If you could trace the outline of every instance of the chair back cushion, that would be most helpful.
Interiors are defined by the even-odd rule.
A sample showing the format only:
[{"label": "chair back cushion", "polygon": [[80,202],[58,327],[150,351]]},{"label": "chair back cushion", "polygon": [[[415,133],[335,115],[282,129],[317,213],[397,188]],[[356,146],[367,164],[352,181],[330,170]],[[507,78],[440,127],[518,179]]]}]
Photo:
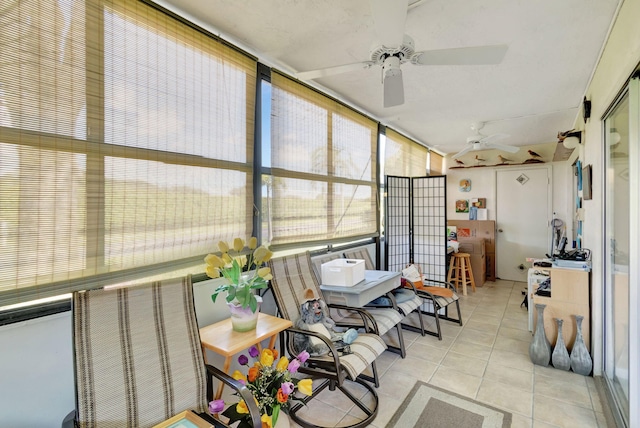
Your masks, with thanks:
[{"label": "chair back cushion", "polygon": [[294,325],[300,316],[300,311],[301,305],[305,300],[305,290],[310,288],[314,290],[316,294],[319,298],[324,298],[320,289],[318,280],[313,270],[309,252],[270,259],[269,265],[273,277],[271,281],[271,285],[278,308],[283,318],[291,320]]},{"label": "chair back cushion", "polygon": [[371,258],[369,251],[365,248],[360,248],[353,250],[349,251],[345,251],[344,254],[345,258],[350,259],[356,259],[365,261],[365,270],[376,270],[375,264]]},{"label": "chair back cushion", "polygon": [[201,412],[207,408],[206,391],[206,374],[194,309],[191,279],[186,277],[132,287],[107,290],[95,290],[73,293],[73,311],[77,409],[77,426],[116,427],[131,426],[140,427],[153,426],[185,410],[191,409]]}]

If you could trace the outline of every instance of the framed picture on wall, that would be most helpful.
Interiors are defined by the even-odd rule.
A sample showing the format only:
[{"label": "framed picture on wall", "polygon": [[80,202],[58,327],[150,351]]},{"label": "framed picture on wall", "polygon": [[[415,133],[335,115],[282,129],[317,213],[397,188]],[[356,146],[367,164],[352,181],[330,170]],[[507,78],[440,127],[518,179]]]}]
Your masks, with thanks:
[{"label": "framed picture on wall", "polygon": [[456,208],[456,213],[468,213],[469,211],[469,201],[465,199],[460,199],[462,200],[456,200],[455,206]]}]

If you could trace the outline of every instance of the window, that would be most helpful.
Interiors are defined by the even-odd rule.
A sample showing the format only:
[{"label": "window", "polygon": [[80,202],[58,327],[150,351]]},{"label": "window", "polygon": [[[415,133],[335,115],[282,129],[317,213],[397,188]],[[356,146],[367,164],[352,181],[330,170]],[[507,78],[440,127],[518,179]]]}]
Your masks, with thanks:
[{"label": "window", "polygon": [[426,176],[427,171],[427,158],[428,150],[427,148],[388,128],[386,131],[385,160],[385,175],[412,177]]},{"label": "window", "polygon": [[377,216],[378,208],[376,176],[377,123],[333,100],[278,73],[273,73],[271,83],[271,179],[264,181],[273,188],[265,193],[271,197],[268,206],[270,241],[275,246],[299,242],[338,242],[377,234]]},{"label": "window", "polygon": [[0,66],[0,306],[103,284],[106,278],[126,281],[133,277],[196,264],[219,240],[252,235],[253,134],[256,61],[235,49],[149,5],[133,0],[98,1],[47,0],[13,2],[3,10],[0,41],[3,57]]}]

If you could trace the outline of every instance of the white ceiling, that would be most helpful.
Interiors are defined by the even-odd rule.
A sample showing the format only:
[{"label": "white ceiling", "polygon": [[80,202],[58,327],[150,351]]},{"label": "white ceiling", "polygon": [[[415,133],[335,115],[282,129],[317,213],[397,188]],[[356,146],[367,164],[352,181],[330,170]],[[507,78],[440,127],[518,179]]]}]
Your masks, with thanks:
[{"label": "white ceiling", "polygon": [[[402,65],[406,103],[392,108],[382,108],[381,69],[376,66],[306,82],[322,89],[395,129],[442,153],[455,153],[467,146],[466,138],[474,134],[469,126],[476,121],[486,122],[482,134],[506,133],[511,136],[500,143],[519,146],[557,141],[557,132],[571,129],[576,119],[581,113],[580,106],[620,0],[410,0],[404,31],[414,39],[416,51],[473,46],[506,44],[509,49],[499,65],[447,66],[417,66],[407,63]],[[159,3],[253,54],[266,64],[292,74],[299,72],[369,60],[369,51],[377,44],[375,31],[368,0],[163,0]]]}]

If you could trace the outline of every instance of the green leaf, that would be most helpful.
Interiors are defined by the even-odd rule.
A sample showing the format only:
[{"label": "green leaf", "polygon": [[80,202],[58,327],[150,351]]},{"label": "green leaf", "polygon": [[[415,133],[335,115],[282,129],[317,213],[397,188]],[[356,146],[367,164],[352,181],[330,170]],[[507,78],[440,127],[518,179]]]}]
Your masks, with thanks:
[{"label": "green leaf", "polygon": [[278,404],[274,406],[272,414],[272,426],[275,426],[280,412],[280,405]]},{"label": "green leaf", "polygon": [[249,306],[254,313],[256,312],[257,308],[257,300],[253,294],[251,294],[249,302]]}]

